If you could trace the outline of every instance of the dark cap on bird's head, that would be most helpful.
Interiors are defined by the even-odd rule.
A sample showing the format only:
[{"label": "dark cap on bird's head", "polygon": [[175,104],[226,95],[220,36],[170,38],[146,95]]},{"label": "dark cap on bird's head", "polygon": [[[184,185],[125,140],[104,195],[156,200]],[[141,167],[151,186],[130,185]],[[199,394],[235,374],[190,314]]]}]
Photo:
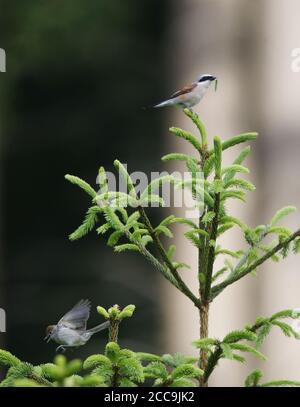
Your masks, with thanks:
[{"label": "dark cap on bird's head", "polygon": [[56,325],[49,325],[48,327],[47,325],[46,331],[46,335],[44,339],[44,340],[48,342],[55,326]]},{"label": "dark cap on bird's head", "polygon": [[213,81],[217,79],[216,76],[215,76],[208,74],[203,74],[205,75],[201,75],[198,79],[198,83],[201,82],[209,81]]}]

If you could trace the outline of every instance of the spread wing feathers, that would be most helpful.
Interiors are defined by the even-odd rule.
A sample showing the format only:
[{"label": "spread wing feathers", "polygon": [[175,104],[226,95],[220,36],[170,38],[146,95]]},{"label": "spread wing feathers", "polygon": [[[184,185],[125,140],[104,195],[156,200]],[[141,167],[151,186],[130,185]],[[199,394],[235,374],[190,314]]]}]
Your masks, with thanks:
[{"label": "spread wing feathers", "polygon": [[190,92],[197,86],[197,83],[193,83],[185,86],[180,90],[171,95],[170,99],[172,99]]},{"label": "spread wing feathers", "polygon": [[80,300],[76,305],[61,318],[57,325],[62,325],[71,329],[86,330],[86,325],[90,315],[90,309],[91,305],[89,300]]}]

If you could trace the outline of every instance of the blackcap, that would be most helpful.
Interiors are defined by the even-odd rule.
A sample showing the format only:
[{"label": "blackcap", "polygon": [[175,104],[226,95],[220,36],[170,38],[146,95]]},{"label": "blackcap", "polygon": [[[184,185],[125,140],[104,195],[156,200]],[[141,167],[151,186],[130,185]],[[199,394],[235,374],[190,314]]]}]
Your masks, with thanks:
[{"label": "blackcap", "polygon": [[91,306],[89,300],[81,300],[68,312],[62,317],[56,325],[51,325],[46,328],[46,337],[43,339],[48,342],[52,340],[59,344],[56,351],[60,350],[65,351],[65,348],[70,347],[76,347],[84,345],[89,340],[93,334],[105,329],[109,327],[110,322],[108,321],[87,330],[86,325],[90,315],[90,308]]}]

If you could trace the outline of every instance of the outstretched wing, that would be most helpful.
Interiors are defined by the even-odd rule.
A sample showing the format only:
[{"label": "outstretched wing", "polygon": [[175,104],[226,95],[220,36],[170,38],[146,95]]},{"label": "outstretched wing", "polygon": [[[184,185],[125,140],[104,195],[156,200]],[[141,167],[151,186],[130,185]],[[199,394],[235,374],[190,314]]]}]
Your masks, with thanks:
[{"label": "outstretched wing", "polygon": [[80,300],[77,304],[60,319],[57,325],[65,326],[72,329],[81,330],[86,330],[86,325],[89,318],[91,305],[89,300]]},{"label": "outstretched wing", "polygon": [[197,83],[193,83],[185,86],[180,90],[171,95],[170,99],[172,99],[188,93],[192,91],[197,85]]}]

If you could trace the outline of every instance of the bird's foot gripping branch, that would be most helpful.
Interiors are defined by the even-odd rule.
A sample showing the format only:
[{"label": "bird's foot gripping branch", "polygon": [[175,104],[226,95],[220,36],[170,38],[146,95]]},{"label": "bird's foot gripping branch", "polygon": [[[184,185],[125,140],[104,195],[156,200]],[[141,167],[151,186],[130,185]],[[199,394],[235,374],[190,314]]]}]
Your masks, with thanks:
[{"label": "bird's foot gripping branch", "polygon": [[[170,128],[171,133],[191,145],[194,153],[190,155],[176,152],[168,154],[161,159],[165,162],[177,160],[185,163],[191,179],[183,181],[172,175],[161,176],[150,182],[143,191],[138,191],[126,167],[116,160],[114,164],[127,187],[125,192],[110,190],[105,170],[102,166],[98,176],[99,192],[85,181],[73,175],[66,175],[66,179],[81,188],[90,197],[90,205],[82,224],[69,236],[72,241],[79,239],[94,229],[100,235],[107,235],[107,243],[115,252],[134,251],[141,255],[176,289],[188,298],[197,309],[200,315],[199,337],[194,343],[199,350],[196,367],[194,358],[148,355],[120,349],[116,342],[118,333],[120,312],[116,306],[107,311],[111,319],[110,340],[103,355],[93,356],[83,363],[83,367],[93,368],[91,381],[95,374],[102,372],[106,379],[94,385],[116,386],[141,384],[145,378],[153,378],[153,385],[183,386],[193,384],[196,377],[200,386],[206,386],[219,361],[224,358],[240,362],[244,362],[244,354],[248,352],[265,359],[258,349],[273,326],[282,330],[285,335],[298,339],[299,335],[290,324],[292,320],[300,317],[300,313],[292,310],[285,310],[266,318],[259,317],[254,324],[230,333],[221,340],[209,336],[209,307],[212,301],[226,289],[242,278],[259,271],[260,266],[268,260],[277,261],[285,257],[292,251],[296,254],[300,251],[300,229],[294,231],[278,224],[285,216],[295,211],[294,207],[288,206],[281,209],[265,224],[251,227],[228,211],[227,202],[232,199],[246,200],[246,192],[255,190],[254,184],[242,177],[250,172],[243,163],[250,152],[250,146],[239,148],[242,144],[255,140],[258,133],[249,132],[237,135],[223,141],[218,136],[210,141],[203,123],[193,111],[185,108],[184,112],[196,126],[197,135],[174,127]],[[176,216],[171,214],[156,224],[150,219],[145,203],[164,205],[163,197],[157,190],[166,183],[188,190],[193,196],[198,219]],[[191,267],[176,257],[176,248],[172,241],[168,244],[161,237],[173,239],[172,225],[178,223],[184,227],[183,235],[194,247],[198,255],[198,265],[194,272],[198,278],[198,287],[188,287],[180,270]],[[223,247],[218,239],[232,227],[238,227],[245,244],[242,250]],[[262,383],[261,372],[255,370],[245,381],[246,386],[300,385],[299,383],[286,380]],[[223,166],[223,155],[234,146],[240,149],[231,165]],[[24,365],[12,356],[8,358],[2,353],[1,360],[13,366],[9,371],[14,372]],[[127,356],[134,367],[130,371],[135,372],[131,377],[122,362]],[[80,385],[88,382],[89,378],[72,378],[72,383]],[[216,268],[215,259],[223,258],[223,267]],[[26,367],[32,372],[41,371],[42,367]],[[64,373],[57,382],[61,383],[69,377]],[[100,313],[108,320],[106,313],[100,308]],[[52,367],[64,362],[60,358]],[[68,363],[63,371],[68,371]]]}]

